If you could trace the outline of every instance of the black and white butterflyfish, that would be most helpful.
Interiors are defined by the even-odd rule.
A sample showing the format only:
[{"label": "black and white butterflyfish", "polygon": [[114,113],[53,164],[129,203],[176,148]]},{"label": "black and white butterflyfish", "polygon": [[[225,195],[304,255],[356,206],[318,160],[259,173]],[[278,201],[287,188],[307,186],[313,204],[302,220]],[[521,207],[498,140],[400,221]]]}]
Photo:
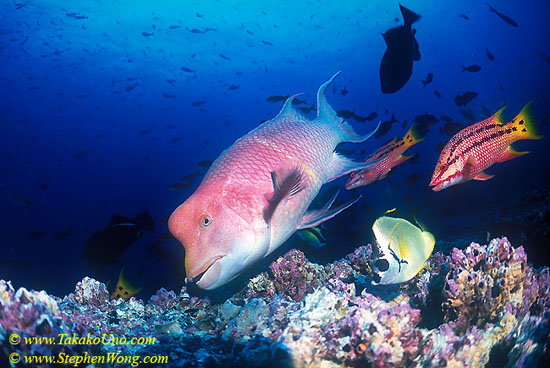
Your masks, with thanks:
[{"label": "black and white butterflyfish", "polygon": [[417,227],[406,220],[399,218],[384,216],[375,221],[373,227],[373,231],[377,241],[373,248],[373,252],[371,260],[371,265],[374,272],[373,278],[375,284],[391,284],[407,282],[413,278],[425,265],[434,248],[435,240],[432,234]]}]

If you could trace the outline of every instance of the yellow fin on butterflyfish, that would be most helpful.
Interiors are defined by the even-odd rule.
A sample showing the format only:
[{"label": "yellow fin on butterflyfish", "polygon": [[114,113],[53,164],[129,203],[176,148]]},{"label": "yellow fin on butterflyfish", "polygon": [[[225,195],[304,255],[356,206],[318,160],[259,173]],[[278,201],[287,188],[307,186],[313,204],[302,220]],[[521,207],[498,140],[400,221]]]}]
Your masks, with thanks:
[{"label": "yellow fin on butterflyfish", "polygon": [[114,299],[123,298],[121,299],[127,300],[131,297],[139,293],[143,288],[138,288],[131,283],[126,277],[124,273],[124,268],[122,268],[120,272],[118,281],[115,289],[111,295],[111,298]]}]

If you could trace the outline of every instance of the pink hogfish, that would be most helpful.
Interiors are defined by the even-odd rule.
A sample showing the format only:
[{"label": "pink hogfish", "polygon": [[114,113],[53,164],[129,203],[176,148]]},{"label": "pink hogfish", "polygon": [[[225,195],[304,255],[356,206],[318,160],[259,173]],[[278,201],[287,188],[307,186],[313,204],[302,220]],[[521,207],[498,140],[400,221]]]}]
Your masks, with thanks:
[{"label": "pink hogfish", "polygon": [[369,167],[350,174],[350,178],[345,187],[349,190],[356,188],[384,179],[393,168],[405,162],[413,156],[404,156],[403,153],[413,146],[425,139],[420,136],[413,125],[401,140],[397,137],[385,144],[372,154],[366,158],[364,162],[368,163],[377,162]]},{"label": "pink hogfish", "polygon": [[486,174],[484,170],[496,163],[503,162],[528,153],[529,152],[518,152],[510,145],[516,141],[526,139],[539,139],[543,137],[538,134],[528,103],[516,117],[510,122],[503,124],[501,116],[503,108],[487,119],[467,127],[452,137],[442,150],[431,180],[430,185],[434,191],[439,191],[453,185],[461,183],[472,179],[477,180],[490,180],[494,175]]},{"label": "pink hogfish", "polygon": [[372,163],[357,163],[335,152],[336,146],[343,142],[362,142],[369,138],[376,130],[364,136],[356,134],[351,126],[341,119],[327,102],[324,93],[327,87],[339,73],[320,87],[317,94],[317,117],[313,120],[309,120],[294,109],[292,102],[298,95],[290,97],[276,117],[266,122],[239,139],[215,160],[196,191],[172,213],[169,219],[169,230],[185,247],[185,262],[187,279],[203,289],[214,289],[227,283],[239,275],[243,270],[274,251],[298,229],[312,228],[333,217],[357,201],[359,198],[335,208],[331,208],[336,196],[320,209],[307,210],[323,184],[356,170],[368,167]]}]

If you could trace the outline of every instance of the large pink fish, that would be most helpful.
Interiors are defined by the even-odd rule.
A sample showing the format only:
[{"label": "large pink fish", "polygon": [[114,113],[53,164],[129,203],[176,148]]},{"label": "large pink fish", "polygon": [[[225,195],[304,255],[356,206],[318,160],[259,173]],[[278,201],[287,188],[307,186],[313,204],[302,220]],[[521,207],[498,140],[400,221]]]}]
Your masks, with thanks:
[{"label": "large pink fish", "polygon": [[187,280],[204,289],[213,289],[223,285],[235,278],[246,268],[271,253],[287,240],[296,230],[313,227],[335,216],[359,199],[331,209],[335,196],[322,208],[306,211],[323,184],[356,170],[369,166],[373,163],[357,163],[335,152],[336,145],[343,142],[361,142],[369,138],[374,132],[364,136],[356,134],[350,126],[340,118],[327,102],[323,92],[339,72],[319,88],[317,96],[317,118],[309,120],[294,110],[292,102],[296,95],[287,100],[279,114],[273,119],[264,123],[238,140],[221,154],[208,171],[195,193],[174,211],[169,220],[169,231],[184,245]]}]

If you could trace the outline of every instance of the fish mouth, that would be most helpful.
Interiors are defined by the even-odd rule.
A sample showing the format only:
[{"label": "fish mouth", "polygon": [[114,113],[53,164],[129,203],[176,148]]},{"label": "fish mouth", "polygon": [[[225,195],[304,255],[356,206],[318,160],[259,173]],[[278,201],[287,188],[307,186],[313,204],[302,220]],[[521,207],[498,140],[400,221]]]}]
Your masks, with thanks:
[{"label": "fish mouth", "polygon": [[188,280],[193,283],[202,288],[206,288],[210,285],[214,283],[219,277],[221,270],[221,266],[218,261],[224,257],[222,256],[216,256],[207,262],[192,275],[188,274]]},{"label": "fish mouth", "polygon": [[440,182],[436,184],[434,184],[430,183],[430,187],[431,186],[433,191],[439,191],[443,189],[444,189],[445,182]]}]

